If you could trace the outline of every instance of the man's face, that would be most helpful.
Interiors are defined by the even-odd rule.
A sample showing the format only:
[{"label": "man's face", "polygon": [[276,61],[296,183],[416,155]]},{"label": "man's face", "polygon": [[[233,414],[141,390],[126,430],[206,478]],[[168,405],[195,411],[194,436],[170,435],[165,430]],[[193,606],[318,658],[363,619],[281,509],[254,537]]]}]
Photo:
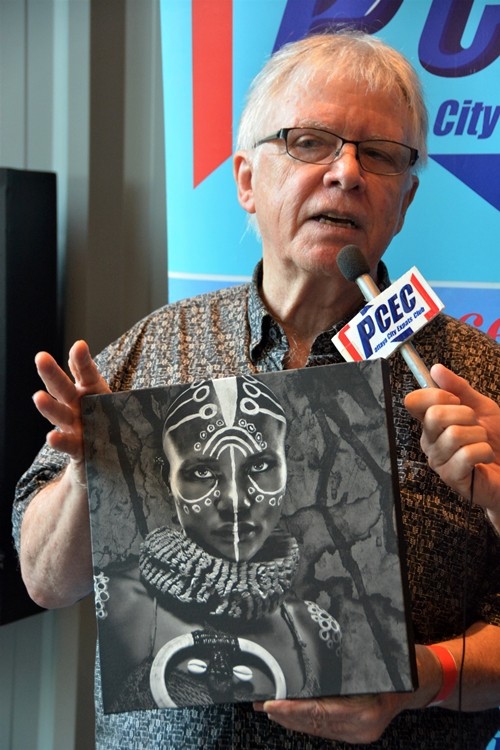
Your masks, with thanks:
[{"label": "man's face", "polygon": [[[340,157],[330,165],[307,164],[293,159],[286,153],[284,141],[279,140],[258,147],[247,154],[240,152],[235,155],[235,169],[240,203],[249,213],[255,213],[262,238],[265,269],[277,274],[300,270],[310,274],[340,276],[335,261],[340,249],[350,243],[359,246],[373,270],[392,238],[402,227],[406,210],[419,182],[409,172],[398,176],[385,176],[364,172],[355,157],[355,145],[345,145]],[[380,138],[402,142],[412,146],[407,111],[403,104],[390,93],[367,92],[365,88],[343,78],[326,83],[324,74],[318,73],[306,87],[301,85],[291,86],[277,102],[262,129],[262,138],[283,127],[312,126],[329,130],[347,139],[356,140]]]},{"label": "man's face", "polygon": [[286,465],[284,445],[286,426],[283,413],[257,384],[243,381],[238,391],[236,379],[232,378],[217,384],[219,393],[212,384],[204,383],[187,394],[165,433],[164,448],[170,467],[170,485],[181,524],[187,535],[212,554],[234,560],[249,560],[256,554],[275,527],[280,517],[286,482]]}]

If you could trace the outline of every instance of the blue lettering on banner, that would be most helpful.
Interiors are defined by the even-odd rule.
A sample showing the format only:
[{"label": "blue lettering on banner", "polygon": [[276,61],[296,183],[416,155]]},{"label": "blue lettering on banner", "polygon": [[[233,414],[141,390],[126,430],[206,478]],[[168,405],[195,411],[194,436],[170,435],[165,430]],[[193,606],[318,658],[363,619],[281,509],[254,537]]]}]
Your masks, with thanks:
[{"label": "blue lettering on banner", "polygon": [[500,117],[500,105],[486,105],[482,102],[473,102],[468,98],[461,103],[454,99],[448,99],[441,104],[438,110],[433,130],[434,134],[438,136],[445,136],[451,134],[460,136],[464,134],[475,136],[479,139],[485,139],[492,136]]},{"label": "blue lettering on banner", "polygon": [[471,45],[467,48],[462,47],[461,42],[474,0],[433,0],[420,40],[419,56],[422,66],[431,73],[444,77],[460,77],[473,74],[485,68],[497,58],[500,53],[500,5],[486,5]]},{"label": "blue lettering on banner", "polygon": [[[500,6],[486,3],[472,42],[468,48],[462,47],[461,41],[475,0],[433,0],[420,38],[419,56],[422,66],[432,74],[443,77],[461,77],[474,74],[490,65],[500,55]],[[287,42],[297,40],[310,33],[316,33],[330,29],[332,24],[340,23],[371,33],[378,33],[396,14],[404,0],[356,0],[356,4],[349,0],[288,0],[274,46],[274,52]]]},{"label": "blue lettering on banner", "polygon": [[308,34],[331,30],[332,23],[340,22],[344,25],[362,30],[368,33],[377,33],[393,18],[401,6],[404,0],[379,0],[375,3],[371,0],[358,0],[354,3],[350,0],[293,0],[288,0],[282,19],[274,47],[274,52],[286,43],[297,40]]}]

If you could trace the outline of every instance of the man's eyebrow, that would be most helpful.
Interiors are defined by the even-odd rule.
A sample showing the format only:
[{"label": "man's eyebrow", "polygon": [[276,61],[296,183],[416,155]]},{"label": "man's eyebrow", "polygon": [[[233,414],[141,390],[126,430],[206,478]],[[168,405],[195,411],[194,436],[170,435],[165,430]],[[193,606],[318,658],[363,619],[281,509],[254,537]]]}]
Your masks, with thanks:
[{"label": "man's eyebrow", "polygon": [[[332,127],[324,123],[313,120],[306,120],[305,122],[292,126],[294,128],[302,128],[307,129],[312,128],[326,131],[339,136],[339,137],[343,137],[342,130],[341,128]],[[359,139],[354,139],[357,140],[364,141],[379,140],[383,140],[401,142],[396,138],[386,136],[388,135],[377,132],[371,132],[370,134]]]},{"label": "man's eyebrow", "polygon": [[322,130],[326,130],[330,131],[331,129],[329,126],[322,122],[314,120],[307,120],[299,124],[292,126],[295,128],[313,128]]}]

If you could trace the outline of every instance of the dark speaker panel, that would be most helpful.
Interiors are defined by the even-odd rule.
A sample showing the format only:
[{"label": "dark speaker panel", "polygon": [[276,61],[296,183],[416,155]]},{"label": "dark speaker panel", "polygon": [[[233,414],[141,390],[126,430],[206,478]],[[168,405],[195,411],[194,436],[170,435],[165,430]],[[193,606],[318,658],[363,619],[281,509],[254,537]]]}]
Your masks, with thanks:
[{"label": "dark speaker panel", "polygon": [[51,173],[0,168],[0,625],[39,611],[27,595],[19,573],[17,558],[12,542],[11,525],[12,501],[17,480],[29,466],[44,441],[48,425],[35,409],[30,396],[41,387],[33,362],[36,351],[44,349],[60,357],[60,338],[57,293],[57,238],[56,175]]}]

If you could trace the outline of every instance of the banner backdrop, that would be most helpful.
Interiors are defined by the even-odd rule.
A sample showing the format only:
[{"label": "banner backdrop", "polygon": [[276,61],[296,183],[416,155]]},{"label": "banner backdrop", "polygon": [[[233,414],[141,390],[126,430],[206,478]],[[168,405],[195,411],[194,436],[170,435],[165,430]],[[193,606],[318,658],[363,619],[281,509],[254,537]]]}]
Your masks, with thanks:
[{"label": "banner backdrop", "polygon": [[500,4],[478,0],[256,0],[161,0],[165,108],[169,289],[169,301],[247,280],[260,254],[259,244],[237,202],[232,176],[231,154],[239,116],[249,83],[269,55],[282,44],[340,21],[375,34],[402,51],[412,61],[422,79],[430,114],[429,164],[421,174],[421,185],[402,230],[385,255],[392,278],[397,278],[415,264],[445,303],[445,311],[482,329],[495,338],[500,338],[500,264],[498,252],[500,193],[500,105],[499,98]]},{"label": "banner backdrop", "polygon": [[[495,0],[233,0],[161,0],[166,152],[169,292],[170,301],[248,280],[260,255],[260,247],[237,200],[232,177],[231,155],[237,126],[247,88],[267,57],[284,43],[340,21],[375,34],[404,53],[415,66],[423,82],[430,116],[429,163],[420,176],[421,184],[401,234],[395,238],[385,256],[393,280],[415,265],[432,285],[445,305],[445,312],[463,319],[500,340],[500,270],[499,249],[500,221],[500,86],[500,4]],[[490,743],[488,750],[500,750],[500,735]]]}]

